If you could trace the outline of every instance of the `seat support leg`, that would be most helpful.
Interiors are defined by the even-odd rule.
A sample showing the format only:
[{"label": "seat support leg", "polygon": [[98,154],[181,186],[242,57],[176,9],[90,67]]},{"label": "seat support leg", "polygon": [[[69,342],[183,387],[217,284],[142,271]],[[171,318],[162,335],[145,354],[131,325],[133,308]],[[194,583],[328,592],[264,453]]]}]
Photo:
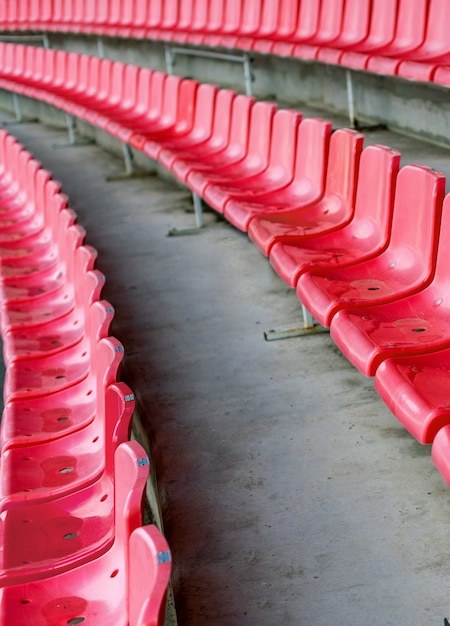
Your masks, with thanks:
[{"label": "seat support leg", "polygon": [[361,124],[357,118],[355,112],[355,102],[353,84],[352,74],[350,70],[347,70],[346,73],[347,94],[348,106],[348,111],[350,126],[353,129],[361,131],[370,131],[387,130],[387,125],[382,123],[376,124],[371,124],[365,125]]},{"label": "seat support leg", "polygon": [[153,172],[145,171],[136,171],[134,164],[134,158],[132,150],[130,146],[126,143],[122,143],[122,149],[124,161],[125,171],[122,173],[108,176],[106,179],[107,182],[110,182],[135,178],[141,178],[153,175]]},{"label": "seat support leg", "polygon": [[76,134],[76,122],[75,117],[67,113],[66,114],[66,123],[68,135],[68,141],[61,143],[53,144],[53,148],[57,149],[61,148],[78,146],[89,145],[94,143],[94,139],[84,138],[78,138]]},{"label": "seat support leg", "polygon": [[13,107],[15,118],[11,120],[6,120],[2,122],[2,126],[9,126],[22,124],[27,123],[34,123],[39,120],[36,118],[24,118],[22,114],[20,103],[20,99],[18,94],[12,92]]},{"label": "seat support leg", "polygon": [[276,329],[271,329],[264,332],[264,339],[267,341],[272,341],[307,335],[329,332],[329,329],[323,327],[316,322],[311,314],[302,303],[302,310],[303,324],[302,326],[294,327],[289,326]]},{"label": "seat support leg", "polygon": [[204,225],[203,215],[202,200],[200,196],[194,192],[192,192],[192,196],[195,216],[196,226],[192,228],[185,229],[181,229],[173,228],[168,231],[167,236],[182,236],[187,235],[196,234],[201,231]]}]

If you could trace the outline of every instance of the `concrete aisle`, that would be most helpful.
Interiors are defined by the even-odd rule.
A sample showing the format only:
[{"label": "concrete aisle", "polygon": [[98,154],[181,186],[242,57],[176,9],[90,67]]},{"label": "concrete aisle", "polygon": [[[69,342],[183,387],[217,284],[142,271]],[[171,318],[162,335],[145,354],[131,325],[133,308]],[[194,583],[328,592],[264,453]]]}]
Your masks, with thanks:
[{"label": "concrete aisle", "polygon": [[[338,626],[442,626],[444,616],[450,613],[450,492],[432,462],[429,447],[419,445],[392,416],[374,391],[372,380],[364,378],[341,355],[327,334],[274,342],[264,342],[263,330],[300,321],[300,307],[294,292],[287,288],[245,236],[211,213],[207,213],[208,227],[196,237],[166,238],[169,227],[192,226],[193,216],[183,210],[190,205],[188,193],[155,177],[107,184],[104,177],[121,169],[121,162],[94,145],[56,150],[51,145],[65,138],[64,132],[29,124],[12,128],[19,139],[60,181],[87,232],[87,242],[99,249],[98,268],[107,275],[104,296],[117,308],[113,332],[125,345],[125,375],[137,395],[153,443],[165,528],[174,558],[173,580],[179,621],[182,626]],[[369,142],[382,141],[402,150],[405,162],[414,160],[450,170],[449,153],[426,145],[418,154],[418,144],[382,133],[368,138]]]}]

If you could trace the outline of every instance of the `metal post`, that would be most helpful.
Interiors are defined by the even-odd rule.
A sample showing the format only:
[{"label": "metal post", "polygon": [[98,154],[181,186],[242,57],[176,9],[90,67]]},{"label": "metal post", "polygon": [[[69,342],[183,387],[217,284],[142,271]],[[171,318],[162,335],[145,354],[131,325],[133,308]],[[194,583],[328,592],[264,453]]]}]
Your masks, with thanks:
[{"label": "metal post", "polygon": [[97,39],[97,44],[98,56],[101,58],[105,58],[105,52],[104,43],[102,37],[98,36]]},{"label": "metal post", "polygon": [[13,93],[13,104],[15,116],[15,121],[19,122],[23,121],[22,118],[20,103],[17,93]]},{"label": "metal post", "polygon": [[50,44],[49,40],[48,35],[44,33],[42,36],[43,38],[43,47],[47,49],[49,49],[50,48]]},{"label": "metal post", "polygon": [[246,53],[243,58],[244,76],[246,95],[251,96],[252,94],[252,82],[253,78],[251,70],[251,62],[249,57]]},{"label": "metal post", "polygon": [[202,201],[200,196],[196,193],[192,191],[192,196],[195,216],[196,226],[192,228],[181,229],[173,228],[168,231],[167,236],[179,236],[190,235],[199,233],[202,229],[204,225],[203,216]]},{"label": "metal post", "polygon": [[165,59],[166,63],[167,73],[171,75],[174,71],[174,55],[172,52],[172,50],[169,45],[165,45],[164,49],[165,53]]},{"label": "metal post", "polygon": [[289,326],[269,330],[264,332],[264,337],[266,341],[272,341],[294,337],[298,337],[308,335],[328,332],[330,330],[319,325],[308,310],[307,310],[302,303],[302,312],[303,322],[302,326],[295,327]]},{"label": "metal post", "polygon": [[346,71],[347,94],[348,104],[348,108],[350,124],[351,128],[356,128],[355,111],[355,106],[353,86],[351,70]]}]

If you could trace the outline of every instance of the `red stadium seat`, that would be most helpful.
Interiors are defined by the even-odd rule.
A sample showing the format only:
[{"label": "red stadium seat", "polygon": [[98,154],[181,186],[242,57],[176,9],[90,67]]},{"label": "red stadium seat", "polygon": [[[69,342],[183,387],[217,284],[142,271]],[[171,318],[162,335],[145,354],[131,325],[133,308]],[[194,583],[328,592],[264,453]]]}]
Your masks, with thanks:
[{"label": "red stadium seat", "polygon": [[449,272],[449,261],[446,242],[450,231],[450,195],[445,200],[436,261],[436,269],[432,282],[422,291],[387,304],[371,307],[354,308],[340,311],[333,317],[331,325],[331,335],[341,350],[354,365],[364,374],[373,376],[380,363],[387,358],[431,352],[450,344],[450,318],[446,303],[446,295]]},{"label": "red stadium seat", "polygon": [[[239,148],[235,151],[244,157],[238,160],[233,157],[232,163],[226,160],[214,162],[208,158],[208,168],[195,170],[188,176],[188,184],[194,192],[203,197],[208,203],[207,187],[212,184],[232,181],[247,181],[252,177],[264,171],[268,167],[269,151],[269,143],[273,119],[277,105],[266,102],[257,102],[251,108],[249,121],[246,116],[241,118],[239,126],[239,133],[236,138],[233,133],[229,136],[233,144],[236,139]],[[234,127],[234,131],[238,130],[237,123]],[[247,141],[247,123],[248,125],[248,144]],[[236,97],[235,105],[239,102]]]},{"label": "red stadium seat", "polygon": [[315,57],[320,61],[327,63],[335,64],[339,63],[344,51],[357,47],[368,37],[372,6],[372,0],[346,0],[344,10],[342,25],[339,37],[332,42],[331,47],[320,47]]},{"label": "red stadium seat", "polygon": [[400,76],[413,80],[422,80],[427,81],[431,80],[436,69],[439,64],[446,64],[450,63],[450,44],[447,26],[450,20],[450,4],[445,0],[430,0],[428,11],[427,29],[424,42],[421,47],[415,50],[411,55],[411,60],[403,61],[400,65],[397,72]]},{"label": "red stadium seat", "polygon": [[[303,304],[318,322],[324,326],[329,327],[333,317],[339,309],[387,303],[420,290],[431,281],[435,268],[438,238],[445,187],[445,178],[443,174],[420,165],[407,165],[400,171],[397,180],[391,235],[388,247],[378,256],[344,269],[316,270],[301,274],[297,286],[297,295]],[[415,207],[415,220],[411,219],[411,206]]]},{"label": "red stadium seat", "polygon": [[301,151],[297,156],[295,183],[292,188],[286,188],[286,195],[280,193],[265,207],[261,205],[259,214],[250,223],[248,229],[249,236],[261,251],[268,256],[275,241],[283,241],[283,237],[314,235],[335,230],[347,223],[353,216],[359,161],[364,139],[363,134],[347,129],[340,129],[334,132],[329,143],[329,150],[327,155],[328,141],[332,126],[328,123],[316,121],[309,128],[315,140],[310,143],[311,151]]},{"label": "red stadium seat", "polygon": [[450,429],[448,423],[446,425],[440,428],[433,441],[432,450],[432,458],[438,469],[448,485],[450,485]]},{"label": "red stadium seat", "polygon": [[[318,268],[346,267],[358,261],[369,259],[382,251],[387,244],[390,233],[395,183],[400,161],[400,154],[392,149],[379,146],[369,146],[363,152],[361,157],[354,214],[350,222],[344,227],[329,233],[312,237],[292,236],[286,235],[271,247],[270,262],[282,279],[292,287],[296,285],[302,272]],[[377,181],[376,193],[373,192],[373,180]]]},{"label": "red stadium seat", "polygon": [[[224,212],[227,204],[230,200],[249,199],[255,199],[264,194],[281,190],[291,182],[294,174],[294,160],[296,148],[297,130],[301,120],[301,114],[295,111],[284,109],[275,112],[271,124],[270,134],[264,137],[264,128],[263,124],[258,124],[260,132],[260,154],[268,152],[264,157],[267,161],[263,170],[249,177],[238,178],[234,175],[223,183],[217,182],[213,178],[213,183],[207,186],[204,192],[204,199],[217,211]],[[261,142],[267,142],[267,147]],[[236,222],[237,227],[242,226]],[[229,219],[228,214],[224,214]]]},{"label": "red stadium seat", "polygon": [[195,166],[189,171],[187,176],[186,181],[191,190],[199,195],[202,195],[202,190],[206,185],[208,180],[206,176],[220,168],[220,171],[227,168],[232,168],[235,164],[238,165],[244,158],[247,153],[250,122],[250,119],[254,105],[254,98],[243,95],[237,95],[232,101],[231,119],[225,119],[226,127],[229,132],[226,144],[224,148],[218,151],[210,152],[205,153],[205,157],[195,162]]},{"label": "red stadium seat", "polygon": [[320,13],[318,27],[310,43],[300,43],[295,46],[292,55],[302,59],[315,59],[318,53],[319,47],[331,45],[338,39],[341,32],[344,8],[344,0],[322,0],[320,4]]},{"label": "red stadium seat", "polygon": [[157,155],[158,161],[169,170],[180,153],[192,153],[192,149],[197,150],[203,146],[210,140],[213,129],[213,122],[218,90],[215,86],[207,84],[201,84],[197,91],[194,114],[194,119],[191,131],[178,139],[173,141],[165,141]]},{"label": "red stadium seat", "polygon": [[367,69],[373,72],[383,74],[396,74],[399,65],[403,57],[419,49],[424,40],[426,27],[427,18],[428,0],[415,0],[413,11],[410,0],[399,0],[395,37],[389,45],[384,47],[380,54],[377,54],[370,57],[366,65]]},{"label": "red stadium seat", "polygon": [[234,100],[236,97],[236,92],[226,89],[220,89],[217,95],[214,110],[214,115],[212,131],[210,139],[206,142],[196,147],[194,146],[187,151],[177,151],[175,160],[171,164],[171,170],[176,177],[183,182],[186,182],[189,173],[197,166],[199,162],[204,163],[218,154],[225,150],[229,140]]},{"label": "red stadium seat", "polygon": [[307,42],[313,39],[318,31],[319,27],[320,8],[321,4],[313,0],[303,0],[298,7],[297,22],[291,37],[288,32],[284,40],[280,39],[275,41],[271,51],[275,54],[286,56],[293,56],[296,43]]}]

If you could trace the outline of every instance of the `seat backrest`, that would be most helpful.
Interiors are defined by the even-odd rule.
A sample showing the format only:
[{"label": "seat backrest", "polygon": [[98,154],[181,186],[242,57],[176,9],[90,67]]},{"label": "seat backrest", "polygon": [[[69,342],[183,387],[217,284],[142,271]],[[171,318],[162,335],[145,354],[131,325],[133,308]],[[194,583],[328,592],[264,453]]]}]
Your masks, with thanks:
[{"label": "seat backrest", "polygon": [[386,53],[390,56],[394,56],[411,51],[419,47],[422,43],[424,39],[428,12],[428,0],[414,0],[414,10],[412,10],[411,0],[399,0],[395,36],[390,46],[386,49]]},{"label": "seat backrest", "polygon": [[221,32],[223,24],[225,11],[225,0],[204,0],[208,7],[208,11],[207,20],[205,26],[205,31],[208,33],[214,33]]},{"label": "seat backrest", "polygon": [[359,165],[360,158],[363,146],[364,136],[359,132],[348,129],[338,129],[331,136],[326,179],[326,195],[336,195],[347,200],[350,207],[354,207],[358,177]]},{"label": "seat backrest", "polygon": [[242,0],[224,0],[225,4],[225,10],[224,8],[222,27],[219,33],[225,35],[235,33],[239,28],[242,21]]},{"label": "seat backrest", "polygon": [[338,38],[341,32],[342,28],[344,8],[344,0],[323,0],[320,4],[320,11],[318,29],[311,42],[317,45],[326,45],[331,44],[334,40]]},{"label": "seat backrest", "polygon": [[368,35],[372,6],[372,0],[345,0],[345,4],[342,23],[341,31],[339,36],[335,43],[338,42],[340,47],[348,48],[354,46],[365,39]]},{"label": "seat backrest", "polygon": [[215,149],[225,148],[230,135],[231,122],[232,118],[233,104],[237,94],[235,91],[228,89],[220,89],[217,94],[213,117],[213,123],[210,143]]},{"label": "seat backrest", "polygon": [[[172,0],[166,0],[167,12],[165,6],[164,18],[164,28],[175,28],[176,31],[182,32],[191,30],[193,22],[194,0],[183,0],[177,8],[177,3]],[[170,25],[175,21],[174,26]],[[166,15],[168,21],[166,22]],[[170,8],[170,14],[168,13]]]},{"label": "seat backrest", "polygon": [[191,130],[193,125],[196,102],[199,85],[197,81],[189,79],[183,79],[178,93],[178,104],[176,116],[176,124],[178,132],[187,132]]},{"label": "seat backrest", "polygon": [[268,164],[269,157],[270,141],[273,119],[276,109],[276,104],[262,101],[257,101],[251,109],[248,147],[246,158],[247,163],[256,164]]},{"label": "seat backrest", "polygon": [[411,258],[420,256],[421,272],[428,276],[435,265],[437,246],[445,188],[445,176],[440,172],[421,165],[407,165],[400,170],[397,179],[392,226],[389,246],[392,250],[396,248],[409,251]]},{"label": "seat backrest", "polygon": [[398,10],[398,0],[372,0],[371,16],[368,36],[362,45],[362,50],[378,50],[389,44],[395,36]]},{"label": "seat backrest", "polygon": [[429,0],[428,18],[425,39],[421,48],[414,54],[414,58],[438,59],[447,64],[450,60],[450,42],[448,34],[448,25],[450,22],[450,3],[446,0]]},{"label": "seat backrest", "polygon": [[399,171],[401,155],[399,151],[392,148],[379,145],[373,145],[365,148],[362,152],[360,162],[355,206],[354,219],[362,218],[375,224],[379,233],[383,235],[383,240],[387,242],[391,231],[392,223],[394,200],[397,176]]},{"label": "seat backrest", "polygon": [[294,175],[293,179],[294,185],[293,189],[294,193],[301,193],[306,186],[315,188],[315,200],[319,200],[324,193],[329,145],[332,127],[331,122],[322,119],[308,118],[302,120],[298,128],[295,155]]},{"label": "seat backrest", "polygon": [[197,90],[194,110],[193,129],[197,137],[208,138],[212,132],[216,100],[219,89],[217,87],[210,84],[204,83],[199,86]]},{"label": "seat backrest", "polygon": [[[443,203],[439,239],[437,254],[436,267],[434,282],[439,283],[444,289],[447,296],[448,293],[448,288],[450,280],[450,248],[448,244],[450,233],[450,194],[447,194]],[[436,305],[441,304],[438,301]]]},{"label": "seat backrest", "polygon": [[258,38],[288,39],[294,34],[297,21],[299,6],[298,0],[280,0],[278,3],[271,0],[264,0],[261,16],[261,23],[258,32]]},{"label": "seat backrest", "polygon": [[302,0],[300,3],[297,22],[297,26],[293,35],[292,40],[295,42],[301,43],[313,39],[318,31],[319,27],[320,8],[321,4],[315,0]]},{"label": "seat backrest", "polygon": [[276,111],[273,117],[272,131],[270,138],[270,148],[269,167],[279,168],[285,172],[292,172],[293,175],[297,138],[297,130],[302,118],[302,114],[300,112],[287,109],[281,109]]},{"label": "seat backrest", "polygon": [[129,575],[128,586],[129,608],[129,626],[163,626],[165,620],[166,598],[171,572],[171,556],[168,544],[162,534],[155,525],[137,528],[131,535],[129,545]]},{"label": "seat backrest", "polygon": [[262,0],[243,0],[242,7],[242,13],[240,26],[237,34],[244,36],[253,34],[257,32],[260,26],[262,17]]}]

